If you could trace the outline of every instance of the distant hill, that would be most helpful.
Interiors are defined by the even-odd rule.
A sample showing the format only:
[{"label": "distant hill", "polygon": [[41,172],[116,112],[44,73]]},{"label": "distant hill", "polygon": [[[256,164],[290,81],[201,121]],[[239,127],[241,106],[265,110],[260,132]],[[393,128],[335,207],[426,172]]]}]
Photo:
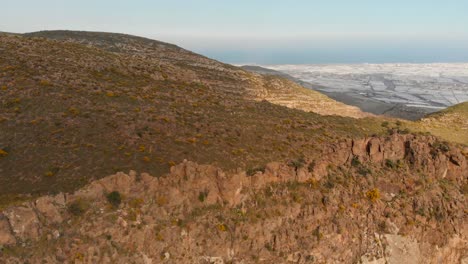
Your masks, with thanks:
[{"label": "distant hill", "polygon": [[[272,101],[273,97],[269,96],[271,82],[266,83],[262,77],[240,69],[231,65],[218,62],[168,43],[145,38],[122,34],[95,32],[71,31],[41,31],[32,33],[24,34],[30,37],[41,37],[78,43],[96,47],[112,52],[122,53],[138,57],[145,60],[150,60],[161,67],[167,67],[167,71],[171,71],[170,78],[187,81],[202,81],[206,84],[216,85],[220,88],[224,87],[226,92],[241,94],[249,99]],[[371,115],[361,112],[358,108],[340,103],[316,92],[308,92],[297,97],[295,93],[288,93],[289,86],[298,86],[292,82],[287,82],[283,80],[277,83],[284,85],[284,92],[287,97],[275,101],[275,103],[298,108],[302,110],[315,112],[324,115],[335,115],[357,117],[365,117]],[[272,76],[269,80],[276,78]],[[277,90],[278,86],[273,88]]]},{"label": "distant hill", "polygon": [[79,31],[59,30],[54,31],[41,31],[22,34],[23,36],[30,37],[41,37],[58,40],[72,40],[101,47],[107,50],[123,51],[128,50],[124,45],[147,45],[151,47],[160,46],[178,51],[182,51],[182,49],[176,45],[160,41],[132,35],[116,33],[99,32]]},{"label": "distant hill", "polygon": [[264,75],[278,76],[287,79],[296,83],[306,88],[312,89],[315,90],[322,88],[321,86],[317,85],[313,85],[307,82],[305,82],[290,75],[283,72],[278,71],[259,66],[255,65],[243,65],[245,66],[241,66],[241,68],[246,70]]},{"label": "distant hill", "polygon": [[467,144],[468,140],[468,102],[464,102],[447,108],[441,111],[428,115],[420,120],[418,123],[425,129],[430,131],[434,134],[446,138],[450,138],[454,141],[462,143]]},{"label": "distant hill", "polygon": [[260,74],[269,75],[280,76],[287,79],[294,81],[298,81],[297,79],[285,73],[270,69],[259,66],[253,65],[245,65],[240,67],[248,71],[255,72]]}]

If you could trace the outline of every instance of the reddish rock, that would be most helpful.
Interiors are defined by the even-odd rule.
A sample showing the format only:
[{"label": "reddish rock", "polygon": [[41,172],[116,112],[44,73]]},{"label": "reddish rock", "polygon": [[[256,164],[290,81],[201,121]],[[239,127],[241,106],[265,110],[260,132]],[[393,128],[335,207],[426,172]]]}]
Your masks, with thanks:
[{"label": "reddish rock", "polygon": [[61,223],[63,220],[59,210],[61,209],[63,210],[65,206],[65,203],[63,198],[63,194],[62,194],[55,197],[52,197],[48,196],[42,197],[36,200],[35,205],[36,209],[44,216],[44,220],[48,223]]},{"label": "reddish rock", "polygon": [[384,157],[383,154],[381,147],[380,140],[377,138],[373,138],[369,140],[367,147],[368,154],[372,162],[376,162],[377,163],[382,162]]},{"label": "reddish rock", "polygon": [[40,234],[40,224],[37,216],[33,208],[29,205],[25,205],[25,206],[9,208],[4,213],[8,219],[14,234],[17,238],[24,241],[27,240],[35,240],[39,238]]},{"label": "reddish rock", "polygon": [[0,246],[9,245],[11,245],[16,243],[16,239],[13,234],[9,223],[7,218],[6,218],[2,215],[0,215]]}]

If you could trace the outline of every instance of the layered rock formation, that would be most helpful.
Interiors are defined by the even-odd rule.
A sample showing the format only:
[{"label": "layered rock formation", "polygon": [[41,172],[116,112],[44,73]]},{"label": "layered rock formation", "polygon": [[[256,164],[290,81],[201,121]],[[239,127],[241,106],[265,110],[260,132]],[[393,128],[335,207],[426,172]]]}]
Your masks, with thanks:
[{"label": "layered rock formation", "polygon": [[[357,140],[349,140],[329,146],[320,158],[291,160],[288,164],[272,162],[263,167],[227,172],[210,165],[200,165],[187,161],[173,167],[168,175],[159,178],[132,171],[128,174],[120,173],[96,181],[73,193],[47,196],[3,211],[0,215],[0,244],[3,248],[0,257],[6,264],[27,261],[34,263],[324,263],[463,263],[467,261],[467,229],[465,189],[468,175],[467,158],[458,150],[450,145],[444,145],[432,136],[406,135],[395,134],[385,138],[374,137]],[[112,200],[108,194],[117,191],[121,200]]]}]

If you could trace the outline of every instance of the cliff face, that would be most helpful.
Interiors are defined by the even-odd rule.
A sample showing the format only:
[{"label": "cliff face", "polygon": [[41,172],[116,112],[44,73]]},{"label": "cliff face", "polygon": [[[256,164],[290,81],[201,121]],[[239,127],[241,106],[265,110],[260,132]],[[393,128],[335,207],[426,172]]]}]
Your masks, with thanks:
[{"label": "cliff face", "polygon": [[[467,158],[457,149],[450,145],[442,145],[435,137],[394,134],[388,137],[374,137],[328,145],[320,158],[292,160],[288,163],[272,162],[263,167],[227,172],[210,165],[200,165],[187,161],[172,167],[170,173],[162,177],[153,177],[145,173],[119,173],[94,182],[73,193],[48,196],[2,211],[0,218],[0,244],[4,246],[0,257],[7,263],[21,262],[27,259],[34,263],[42,261],[53,263],[72,261],[83,263],[310,263],[318,262],[339,263],[460,263],[467,260],[467,247],[466,191],[468,172]],[[109,194],[118,191],[119,199]]]}]

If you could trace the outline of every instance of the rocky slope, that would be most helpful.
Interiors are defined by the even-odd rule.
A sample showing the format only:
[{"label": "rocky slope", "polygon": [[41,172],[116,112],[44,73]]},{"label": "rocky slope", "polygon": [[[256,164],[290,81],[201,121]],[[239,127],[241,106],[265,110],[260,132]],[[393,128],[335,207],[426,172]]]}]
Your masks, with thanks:
[{"label": "rocky slope", "polygon": [[[186,159],[202,163],[215,164],[226,169],[241,167],[245,169],[271,161],[313,154],[322,142],[335,140],[348,136],[359,136],[384,132],[379,120],[355,119],[333,116],[325,117],[257,100],[267,98],[280,104],[306,109],[309,104],[319,112],[335,111],[345,113],[344,107],[333,110],[333,102],[319,94],[311,94],[320,101],[310,98],[311,92],[278,78],[269,79],[203,57],[165,43],[117,34],[77,33],[83,40],[64,41],[32,37],[1,35],[0,42],[0,203],[18,200],[18,194],[42,193],[57,189],[70,191],[92,179],[124,170],[134,169],[158,175],[167,172],[169,167]],[[282,92],[284,96],[297,93],[296,99],[279,99]]]},{"label": "rocky slope", "polygon": [[[171,80],[191,82],[201,82],[206,85],[216,87],[230,93],[239,93],[246,99],[265,100],[281,105],[325,115],[335,115],[359,118],[371,116],[371,114],[365,113],[355,107],[340,103],[315,91],[311,91],[302,87],[291,81],[273,76],[265,78],[261,75],[246,71],[240,68],[225,64],[205,57],[183,49],[175,45],[149,39],[122,34],[95,32],[61,31],[43,31],[25,34],[29,37],[41,37],[82,44],[106,50],[114,53],[128,55],[141,61],[139,68],[146,64],[159,66],[162,72],[161,77],[165,77]],[[148,69],[148,72],[154,71],[154,69]],[[283,96],[278,98],[275,96]]]},{"label": "rocky slope", "polygon": [[466,200],[468,169],[467,158],[458,150],[449,146],[442,147],[436,137],[393,134],[384,138],[374,137],[358,140],[348,140],[327,146],[320,158],[293,160],[288,163],[273,162],[255,170],[226,172],[214,166],[202,165],[187,161],[173,167],[168,175],[156,178],[144,173],[119,173],[94,182],[73,193],[47,196],[4,210],[0,216],[0,242],[2,249],[0,256],[5,263],[16,263],[26,261],[34,263],[292,263],[465,263],[468,259]]}]

